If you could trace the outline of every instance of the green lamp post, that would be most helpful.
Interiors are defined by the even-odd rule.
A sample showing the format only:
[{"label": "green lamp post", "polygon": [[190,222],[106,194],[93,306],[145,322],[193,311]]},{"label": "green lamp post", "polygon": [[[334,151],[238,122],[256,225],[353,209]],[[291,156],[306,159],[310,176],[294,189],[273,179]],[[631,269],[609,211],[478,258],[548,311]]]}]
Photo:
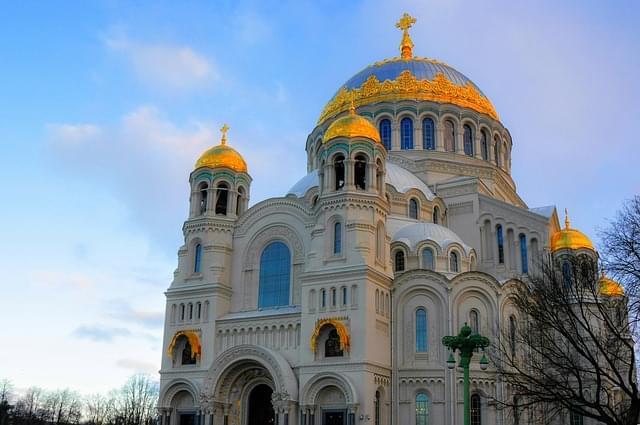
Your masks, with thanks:
[{"label": "green lamp post", "polygon": [[[476,348],[485,348],[490,344],[489,339],[476,334],[472,335],[472,329],[465,323],[457,336],[445,336],[442,340],[443,344],[451,350],[447,363],[448,369],[454,369],[456,362],[454,356],[456,350],[460,351],[460,359],[459,366],[463,367],[464,375],[464,425],[470,425],[470,384],[469,371],[470,361]],[[488,360],[484,352],[479,364],[482,370],[486,370],[488,366]]]}]

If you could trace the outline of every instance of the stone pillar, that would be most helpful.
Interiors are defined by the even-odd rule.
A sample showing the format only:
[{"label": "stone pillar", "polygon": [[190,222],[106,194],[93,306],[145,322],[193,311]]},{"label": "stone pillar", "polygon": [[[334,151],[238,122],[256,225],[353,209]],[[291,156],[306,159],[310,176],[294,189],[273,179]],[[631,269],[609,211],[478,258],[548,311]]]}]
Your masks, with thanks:
[{"label": "stone pillar", "polygon": [[368,164],[367,162],[366,177],[366,190],[370,192],[374,192],[377,190],[376,181],[376,167],[374,162],[369,162]]},{"label": "stone pillar", "polygon": [[492,140],[490,138],[488,141],[488,148],[489,160],[493,165],[497,165],[495,159],[494,144]]},{"label": "stone pillar", "polygon": [[400,128],[399,124],[395,121],[393,121],[391,125],[391,149],[394,150],[400,150]]},{"label": "stone pillar", "polygon": [[420,121],[416,121],[416,125],[414,125],[414,149],[418,150],[422,150],[424,149],[423,144],[423,130],[422,125]]},{"label": "stone pillar", "polygon": [[474,156],[478,159],[482,159],[481,138],[481,133],[480,131],[476,131],[474,135],[475,135],[474,140]]},{"label": "stone pillar", "polygon": [[345,174],[345,183],[344,190],[350,191],[355,190],[354,177],[354,171],[353,167],[355,162],[349,158],[344,160]]},{"label": "stone pillar", "polygon": [[436,136],[435,145],[435,150],[440,151],[442,151],[441,152],[445,150],[444,145],[444,123],[439,120],[435,122],[435,138]]},{"label": "stone pillar", "polygon": [[464,132],[462,123],[458,123],[456,127],[455,141],[456,151],[458,153],[464,154],[464,150],[463,135]]}]

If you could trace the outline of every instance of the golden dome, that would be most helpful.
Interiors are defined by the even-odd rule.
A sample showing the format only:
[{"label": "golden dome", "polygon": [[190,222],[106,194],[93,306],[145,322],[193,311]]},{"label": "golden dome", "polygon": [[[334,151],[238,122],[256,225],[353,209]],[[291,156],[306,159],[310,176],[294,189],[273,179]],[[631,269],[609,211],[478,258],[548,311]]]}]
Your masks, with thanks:
[{"label": "golden dome", "polygon": [[349,114],[334,121],[328,128],[324,135],[323,140],[325,143],[333,139],[340,137],[353,138],[358,137],[367,138],[378,143],[382,143],[378,129],[367,119],[355,113],[355,108],[352,103]]},{"label": "golden dome", "polygon": [[565,210],[566,217],[565,220],[565,228],[553,234],[551,240],[551,250],[554,252],[563,249],[569,249],[573,250],[582,249],[589,249],[595,251],[592,241],[583,233],[576,229],[570,228],[570,223],[567,211]]},{"label": "golden dome", "polygon": [[227,168],[237,172],[247,173],[247,165],[244,159],[237,151],[226,144],[226,133],[229,128],[225,123],[221,130],[222,134],[221,144],[210,148],[207,150],[200,156],[195,165],[195,170],[203,167],[214,168]]},{"label": "golden dome", "polygon": [[601,294],[607,296],[624,296],[624,290],[620,284],[614,280],[610,278],[606,277],[607,276],[603,272],[598,282],[599,288]]}]

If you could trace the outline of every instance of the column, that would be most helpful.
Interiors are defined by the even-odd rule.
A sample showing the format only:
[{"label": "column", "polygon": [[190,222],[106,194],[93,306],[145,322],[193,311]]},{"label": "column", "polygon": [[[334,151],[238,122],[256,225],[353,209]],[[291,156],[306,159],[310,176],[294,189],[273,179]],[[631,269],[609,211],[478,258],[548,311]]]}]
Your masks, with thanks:
[{"label": "column", "polygon": [[456,153],[459,153],[464,154],[463,133],[464,133],[462,124],[458,123],[456,127],[455,143],[456,149]]},{"label": "column", "polygon": [[399,124],[395,121],[393,121],[391,125],[391,146],[392,150],[400,150],[400,129]]},{"label": "column", "polygon": [[436,140],[435,149],[438,151],[444,151],[444,124],[439,120],[434,123],[436,127],[434,132],[435,134]]},{"label": "column", "polygon": [[481,131],[477,130],[474,135],[474,154],[475,158],[480,159],[482,159],[481,144]]},{"label": "column", "polygon": [[232,191],[231,188],[228,190],[227,215],[230,216],[236,216],[237,194],[239,193],[236,191]]},{"label": "column", "polygon": [[345,175],[345,183],[344,190],[350,191],[355,190],[354,179],[354,172],[353,168],[354,162],[349,158],[344,159]]},{"label": "column", "polygon": [[486,142],[488,142],[488,148],[489,160],[491,164],[496,165],[495,159],[494,146],[492,139],[490,139]]},{"label": "column", "polygon": [[374,162],[370,162],[367,164],[366,185],[367,191],[374,191],[374,193],[377,189],[376,182],[376,167]]},{"label": "column", "polygon": [[414,149],[419,150],[423,150],[423,130],[422,123],[420,120],[416,120],[414,124]]}]

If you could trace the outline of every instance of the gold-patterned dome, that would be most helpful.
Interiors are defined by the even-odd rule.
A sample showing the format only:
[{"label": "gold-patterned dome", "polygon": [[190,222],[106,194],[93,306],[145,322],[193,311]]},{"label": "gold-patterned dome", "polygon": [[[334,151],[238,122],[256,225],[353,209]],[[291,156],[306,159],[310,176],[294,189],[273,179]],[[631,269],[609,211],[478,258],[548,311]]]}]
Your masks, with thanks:
[{"label": "gold-patterned dome", "polygon": [[413,43],[409,34],[409,29],[417,20],[405,13],[396,25],[402,32],[402,39],[400,45],[400,56],[377,62],[360,71],[345,83],[325,106],[318,120],[319,124],[349,109],[350,100],[354,102],[356,107],[375,104],[382,102],[415,101],[423,101],[444,104],[452,104],[462,108],[470,109],[499,121],[499,116],[490,100],[469,78],[451,66],[433,59],[418,57],[413,55]]},{"label": "gold-patterned dome", "polygon": [[619,283],[612,279],[607,277],[603,272],[598,282],[600,294],[607,296],[624,296],[624,289]]},{"label": "gold-patterned dome", "polygon": [[378,143],[382,143],[378,129],[366,118],[356,114],[354,106],[352,104],[349,114],[334,121],[328,128],[324,135],[323,140],[325,143],[331,140],[339,137],[352,138],[359,137],[366,138]]},{"label": "gold-patterned dome", "polygon": [[595,248],[591,240],[583,233],[576,229],[571,228],[568,214],[565,209],[566,218],[565,219],[565,228],[553,234],[551,240],[551,250],[554,252],[563,249],[569,249],[573,250],[582,249],[589,249],[595,251]]},{"label": "gold-patterned dome", "polygon": [[222,134],[221,144],[210,148],[207,150],[200,156],[195,165],[195,169],[204,167],[213,168],[227,168],[237,172],[247,173],[247,165],[244,159],[237,151],[226,144],[226,133],[230,128],[225,124],[221,130]]}]

